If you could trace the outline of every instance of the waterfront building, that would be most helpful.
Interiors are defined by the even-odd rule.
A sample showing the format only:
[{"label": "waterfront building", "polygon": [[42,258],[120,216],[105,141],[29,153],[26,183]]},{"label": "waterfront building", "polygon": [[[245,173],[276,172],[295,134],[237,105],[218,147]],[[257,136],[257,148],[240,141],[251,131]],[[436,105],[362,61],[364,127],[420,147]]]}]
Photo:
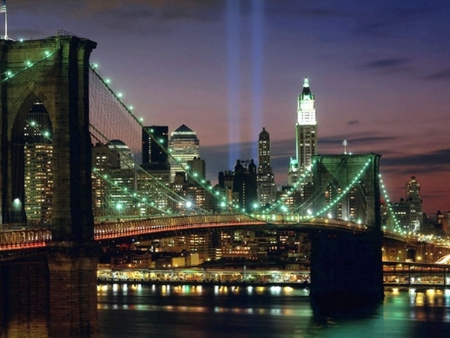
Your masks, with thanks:
[{"label": "waterfront building", "polygon": [[172,132],[169,142],[169,151],[170,155],[169,161],[171,169],[171,175],[173,181],[177,172],[187,172],[188,163],[187,162],[200,157],[199,148],[199,140],[195,132],[185,125],[183,123],[179,128]]}]

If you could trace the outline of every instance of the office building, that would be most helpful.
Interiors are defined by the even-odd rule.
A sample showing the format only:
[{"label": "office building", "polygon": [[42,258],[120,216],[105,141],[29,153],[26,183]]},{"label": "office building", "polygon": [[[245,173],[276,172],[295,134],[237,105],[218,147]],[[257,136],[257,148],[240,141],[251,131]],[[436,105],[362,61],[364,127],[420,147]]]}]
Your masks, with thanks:
[{"label": "office building", "polygon": [[171,169],[171,177],[173,182],[177,172],[182,172],[187,173],[188,166],[188,162],[194,159],[200,157],[199,150],[199,140],[195,132],[190,129],[190,128],[183,124],[179,128],[172,132],[169,142],[169,151],[170,155],[169,161]]},{"label": "office building", "polygon": [[411,176],[410,180],[406,184],[406,201],[411,205],[410,212],[410,219],[411,221],[410,228],[412,231],[416,231],[420,230],[423,224],[423,213],[422,200],[420,194],[420,184],[417,180],[415,176]]},{"label": "office building", "polygon": [[[288,177],[288,181],[290,185],[295,185],[304,172],[309,169],[312,163],[312,156],[317,154],[317,125],[315,103],[315,98],[310,89],[309,83],[307,78],[305,78],[302,91],[298,98],[296,130],[296,159],[291,159]],[[308,174],[308,179],[304,182],[310,182],[312,177]]]},{"label": "office building", "polygon": [[142,128],[142,160],[143,164],[150,163],[168,163],[168,156],[167,152],[168,142],[168,126],[147,126]]},{"label": "office building", "polygon": [[51,221],[53,198],[53,171],[52,160],[53,156],[52,133],[52,125],[46,109],[42,103],[38,101],[33,105],[28,114],[24,131],[24,182],[25,196],[22,202],[19,197],[14,198],[13,207],[17,206],[17,214],[13,219],[17,218],[21,213],[22,203],[24,202],[26,217],[29,224],[38,223],[44,225]]},{"label": "office building", "polygon": [[260,207],[269,206],[275,201],[276,197],[276,185],[274,179],[274,175],[272,171],[271,162],[270,134],[263,128],[262,132],[259,134],[258,147],[258,155],[259,157],[257,179],[257,191]]},{"label": "office building", "polygon": [[242,161],[238,160],[236,164],[234,169],[233,184],[233,193],[234,203],[238,203],[239,207],[248,212],[252,210],[255,211],[255,204],[257,205],[258,198],[257,197],[257,177],[256,166],[254,163],[253,158],[252,160]]}]

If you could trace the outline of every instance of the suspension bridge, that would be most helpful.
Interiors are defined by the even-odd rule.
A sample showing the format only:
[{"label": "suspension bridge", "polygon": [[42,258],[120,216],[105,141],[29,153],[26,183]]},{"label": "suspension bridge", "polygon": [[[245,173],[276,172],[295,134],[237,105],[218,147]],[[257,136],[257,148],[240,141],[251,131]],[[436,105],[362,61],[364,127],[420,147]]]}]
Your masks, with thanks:
[{"label": "suspension bridge", "polygon": [[[194,215],[230,214],[239,215],[241,219],[250,218],[257,224],[279,223],[280,216],[292,222],[307,222],[322,217],[328,217],[331,225],[333,219],[352,221],[357,224],[367,224],[367,194],[371,193],[365,181],[360,181],[372,160],[369,156],[362,156],[354,175],[343,184],[336,184],[335,178],[346,165],[346,157],[350,159],[352,155],[342,155],[332,171],[327,172],[326,180],[317,175],[321,180],[310,197],[298,205],[292,206],[285,203],[312,172],[318,173],[316,161],[284,195],[264,210],[256,204],[253,210],[245,210],[224,191],[201,179],[178,159],[173,157],[166,145],[162,144],[143,123],[143,119],[134,114],[133,107],[125,104],[121,94],[111,88],[109,79],[101,77],[95,64],[88,64],[86,70],[85,97],[85,118],[89,124],[89,143],[85,141],[85,147],[102,148],[100,161],[88,161],[91,165],[84,174],[85,188],[92,188],[91,202],[92,213],[95,218],[92,239],[100,240],[107,226],[110,233],[119,228],[129,231],[134,227],[136,218],[148,220],[138,222],[141,226],[165,219],[168,224],[173,220],[192,220],[183,216],[188,212]],[[25,61],[10,63],[3,72],[1,82],[6,91],[17,91],[13,95],[22,95],[16,88],[32,84],[33,88],[14,105],[20,105],[19,109],[24,117],[21,121],[17,118],[7,136],[17,142],[18,146],[14,147],[8,157],[12,180],[8,195],[3,194],[2,225],[11,234],[2,236],[0,247],[12,244],[8,238],[20,238],[26,242],[30,236],[41,242],[47,242],[54,237],[54,231],[40,233],[33,229],[36,225],[45,226],[52,231],[52,224],[58,222],[54,211],[53,196],[47,197],[51,203],[47,210],[40,205],[40,213],[33,215],[25,202],[31,198],[25,196],[26,184],[19,179],[25,170],[18,165],[24,161],[24,130],[39,135],[50,145],[47,160],[58,161],[56,150],[58,140],[54,140],[57,130],[36,121],[33,116],[25,116],[34,102],[42,102],[51,112],[56,102],[46,102],[47,93],[42,93],[46,88],[38,83],[55,67],[55,63],[61,56],[61,46],[58,41],[74,37],[63,32],[44,48],[38,46],[38,55],[22,56]],[[188,176],[213,203],[191,203],[194,197],[175,191],[151,172],[144,169],[141,164],[142,146],[140,135],[144,132],[184,169]],[[402,236],[410,235],[403,231],[392,210],[388,209],[390,216],[389,222],[382,225],[384,231]],[[55,195],[58,188],[56,170],[44,178],[50,180],[45,188]],[[385,187],[379,177],[386,205],[390,206]],[[109,222],[106,227],[103,221],[119,217],[123,222]],[[118,138],[129,152],[124,152],[117,143]],[[36,235],[18,236],[13,232],[25,232]],[[221,218],[228,224],[233,217],[229,215]],[[350,197],[356,201],[353,206],[345,200]],[[25,45],[32,41],[10,42]],[[20,211],[14,204],[17,200],[20,204]],[[59,135],[61,139],[69,135]],[[110,173],[117,169],[119,173]],[[204,223],[213,223],[207,219]]]},{"label": "suspension bridge", "polygon": [[[421,240],[402,233],[400,224],[393,218],[385,224],[381,214],[381,194],[386,192],[379,174],[379,154],[315,156],[311,167],[290,190],[269,207],[255,206],[248,211],[226,191],[199,177],[163,144],[124,101],[122,95],[112,89],[110,80],[101,76],[96,65],[89,61],[95,42],[62,32],[56,36],[40,40],[19,41],[7,40],[0,41],[1,139],[0,167],[1,171],[0,291],[6,295],[0,303],[0,338],[20,332],[24,336],[98,337],[96,309],[96,271],[101,242],[113,239],[125,241],[134,236],[166,235],[172,236],[186,232],[239,229],[285,229],[311,232],[311,277],[314,282],[311,291],[314,308],[322,306],[330,300],[376,302],[383,298],[381,251],[383,236],[410,243]],[[160,177],[142,166],[142,136],[143,131],[183,168],[197,189],[190,195],[176,190],[161,182]],[[313,178],[313,192],[297,206],[288,201],[309,176]],[[30,113],[30,109],[38,103],[43,106],[50,122],[45,124]],[[40,166],[37,171],[30,157],[39,153]]]}]

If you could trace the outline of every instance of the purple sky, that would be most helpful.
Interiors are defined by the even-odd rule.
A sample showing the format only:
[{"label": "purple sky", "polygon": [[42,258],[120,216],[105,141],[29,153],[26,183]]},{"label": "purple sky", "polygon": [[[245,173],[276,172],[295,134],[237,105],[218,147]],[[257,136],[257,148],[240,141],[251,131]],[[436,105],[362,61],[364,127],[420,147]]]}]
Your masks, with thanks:
[{"label": "purple sky", "polygon": [[124,94],[124,102],[134,106],[136,115],[143,116],[147,125],[168,125],[170,133],[184,123],[196,132],[200,140],[201,157],[206,160],[208,179],[216,183],[218,171],[232,169],[233,160],[255,158],[257,136],[264,126],[270,134],[272,143],[272,164],[277,184],[286,184],[289,156],[294,156],[297,96],[301,91],[304,76],[308,76],[316,101],[320,155],[343,152],[342,141],[348,139],[348,152],[359,153],[375,152],[382,155],[381,170],[391,200],[396,201],[405,196],[405,184],[413,174],[420,181],[425,213],[434,214],[437,210],[450,211],[450,137],[448,120],[450,108],[450,3],[446,0],[372,1],[350,0],[333,1],[271,0],[107,0],[39,0],[8,0],[8,34],[12,39],[54,36],[59,28],[99,43],[90,60],[99,64],[99,74],[112,79],[111,87]]}]

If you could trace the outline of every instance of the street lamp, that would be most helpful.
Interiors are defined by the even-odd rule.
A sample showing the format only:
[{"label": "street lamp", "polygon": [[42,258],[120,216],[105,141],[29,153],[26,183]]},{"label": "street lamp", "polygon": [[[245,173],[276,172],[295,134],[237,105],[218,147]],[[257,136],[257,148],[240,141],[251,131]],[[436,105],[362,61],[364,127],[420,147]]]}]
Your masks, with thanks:
[{"label": "street lamp", "polygon": [[225,207],[226,207],[226,203],[223,201],[221,201],[220,205],[221,211],[222,213]]},{"label": "street lamp", "polygon": [[15,198],[13,201],[12,205],[13,209],[13,222],[15,222],[19,219],[20,223],[22,222],[22,218],[20,217],[21,215],[22,203],[19,198]]},{"label": "street lamp", "polygon": [[116,208],[118,212],[119,216],[118,221],[120,221],[121,216],[121,212],[123,208],[123,204],[119,202],[119,203],[116,204]]},{"label": "street lamp", "polygon": [[186,201],[185,205],[186,209],[186,214],[189,215],[190,213],[190,209],[192,208],[193,204],[191,201]]},{"label": "street lamp", "polygon": [[254,211],[256,212],[259,208],[259,205],[256,201],[252,206]]}]

